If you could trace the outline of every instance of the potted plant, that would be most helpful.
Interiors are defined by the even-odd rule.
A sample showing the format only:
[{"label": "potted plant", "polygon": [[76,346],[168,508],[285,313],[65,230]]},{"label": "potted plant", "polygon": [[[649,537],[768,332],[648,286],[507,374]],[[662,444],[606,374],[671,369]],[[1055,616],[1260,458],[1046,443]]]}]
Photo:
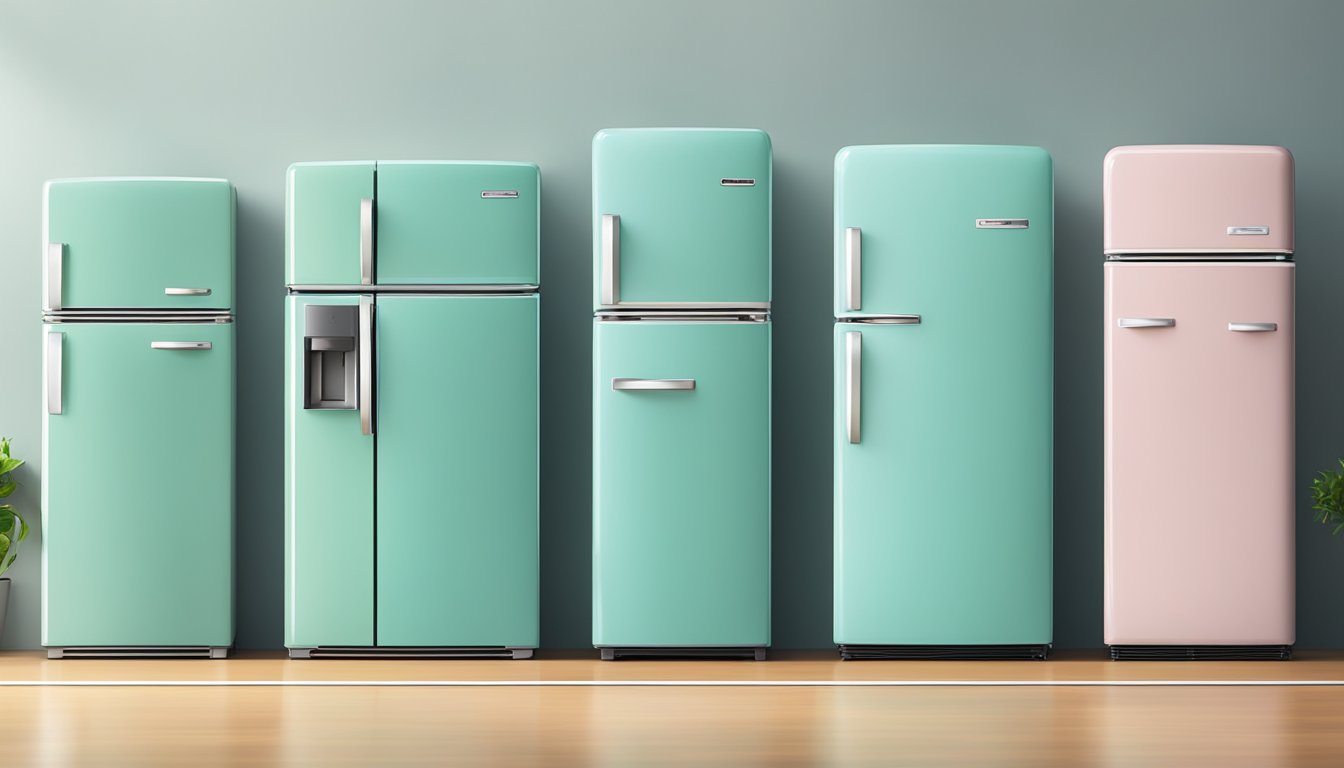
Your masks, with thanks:
[{"label": "potted plant", "polygon": [[[11,504],[0,504],[0,577],[16,560],[18,545],[28,536],[29,526]],[[10,439],[0,437],[0,499],[7,497],[13,493],[19,483],[11,476],[13,472],[24,464],[24,460],[14,459],[10,453]],[[0,636],[3,632],[10,586],[10,578],[0,578]]]},{"label": "potted plant", "polygon": [[[1344,531],[1344,471],[1322,471],[1313,481],[1312,487],[1314,499],[1315,520],[1326,525],[1334,525],[1333,533],[1338,534]],[[1344,459],[1339,459],[1341,470],[1344,470]]]}]

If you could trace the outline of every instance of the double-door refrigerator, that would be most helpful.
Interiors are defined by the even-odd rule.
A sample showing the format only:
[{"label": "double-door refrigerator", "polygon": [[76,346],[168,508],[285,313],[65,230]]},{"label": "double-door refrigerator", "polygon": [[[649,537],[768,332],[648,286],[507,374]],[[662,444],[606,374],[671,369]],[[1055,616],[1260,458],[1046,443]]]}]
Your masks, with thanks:
[{"label": "double-door refrigerator", "polygon": [[763,660],[770,638],[770,593],[771,143],[763,131],[727,129],[619,129],[599,131],[593,142],[594,335],[593,384],[593,642],[605,660],[628,656],[743,655]]},{"label": "double-door refrigerator", "polygon": [[223,659],[234,640],[234,224],[235,194],[224,179],[131,177],[52,180],[44,188],[43,227],[44,253],[42,503],[42,642],[51,658],[78,656],[204,656]]},{"label": "double-door refrigerator", "polygon": [[285,644],[292,657],[529,657],[539,641],[538,468],[538,338],[539,172],[534,164],[494,162],[386,162],[296,163],[288,172],[286,241],[287,263],[285,409]]},{"label": "double-door refrigerator", "polygon": [[1016,146],[891,145],[844,147],[835,160],[834,493],[834,639],[844,659],[919,658],[1044,658],[1052,639],[1053,314],[1053,194],[1051,157],[1041,148]]},{"label": "double-door refrigerator", "polygon": [[1104,638],[1114,659],[1288,658],[1294,638],[1294,361],[1293,160],[1287,149],[1269,146],[1123,146],[1109,152],[1104,164],[1105,333],[1105,517]]}]

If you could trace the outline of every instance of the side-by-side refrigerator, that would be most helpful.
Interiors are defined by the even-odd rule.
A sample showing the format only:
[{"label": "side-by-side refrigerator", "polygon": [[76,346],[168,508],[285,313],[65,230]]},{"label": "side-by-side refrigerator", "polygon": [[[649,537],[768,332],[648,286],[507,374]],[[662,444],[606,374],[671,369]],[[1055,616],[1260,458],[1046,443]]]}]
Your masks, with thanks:
[{"label": "side-by-side refrigerator", "polygon": [[42,642],[51,658],[78,656],[225,656],[234,640],[234,196],[232,185],[224,179],[131,177],[53,180],[45,185],[43,214],[44,282],[43,348],[44,356],[42,512]]},{"label": "side-by-side refrigerator", "polygon": [[770,429],[771,143],[763,131],[720,129],[621,129],[599,131],[593,142],[594,337],[593,382],[593,642],[605,660],[628,656],[739,655],[763,659],[770,640]]},{"label": "side-by-side refrigerator", "polygon": [[1281,146],[1122,146],[1108,153],[1104,164],[1105,333],[1105,640],[1114,659],[1288,658],[1294,638],[1294,345],[1293,160]]},{"label": "side-by-side refrigerator", "polygon": [[835,160],[834,493],[834,639],[844,659],[935,658],[1044,658],[1052,641],[1053,306],[1053,195],[1051,158],[1043,148],[1015,146],[891,145],[844,147]]},{"label": "side-by-side refrigerator", "polygon": [[287,263],[285,403],[285,644],[292,657],[529,657],[539,641],[538,470],[538,336],[539,172],[534,164],[493,162],[386,162],[296,163],[288,172],[286,241]]}]

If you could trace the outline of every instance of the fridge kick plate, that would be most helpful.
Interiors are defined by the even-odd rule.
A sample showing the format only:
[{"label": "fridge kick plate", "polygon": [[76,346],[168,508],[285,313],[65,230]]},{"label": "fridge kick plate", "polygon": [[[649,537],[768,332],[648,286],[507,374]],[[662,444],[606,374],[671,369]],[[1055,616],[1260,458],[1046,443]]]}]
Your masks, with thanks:
[{"label": "fridge kick plate", "polygon": [[603,661],[612,661],[625,658],[666,658],[670,659],[709,658],[718,658],[735,659],[744,658],[760,661],[766,660],[767,647],[763,646],[704,646],[698,647],[658,646],[598,647]]},{"label": "fridge kick plate", "polygon": [[1292,654],[1291,645],[1113,645],[1109,647],[1111,660],[1156,661],[1247,660],[1290,660]]},{"label": "fridge kick plate", "polygon": [[52,646],[47,648],[48,659],[79,658],[198,658],[223,659],[228,656],[231,647],[207,646]]},{"label": "fridge kick plate", "polygon": [[842,644],[838,646],[842,660],[1046,660],[1051,646],[1046,644],[1002,645],[852,645]]},{"label": "fridge kick plate", "polygon": [[377,647],[319,646],[312,648],[289,648],[290,659],[330,658],[405,659],[436,659],[469,658],[527,659],[532,658],[535,648],[493,646],[441,647]]}]

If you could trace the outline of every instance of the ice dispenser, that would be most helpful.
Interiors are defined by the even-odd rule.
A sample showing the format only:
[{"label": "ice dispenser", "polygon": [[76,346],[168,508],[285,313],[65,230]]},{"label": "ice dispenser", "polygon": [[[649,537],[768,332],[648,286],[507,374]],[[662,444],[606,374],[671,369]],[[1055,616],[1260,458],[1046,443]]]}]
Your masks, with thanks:
[{"label": "ice dispenser", "polygon": [[356,409],[358,405],[356,400],[358,306],[308,305],[305,309],[305,409]]}]

